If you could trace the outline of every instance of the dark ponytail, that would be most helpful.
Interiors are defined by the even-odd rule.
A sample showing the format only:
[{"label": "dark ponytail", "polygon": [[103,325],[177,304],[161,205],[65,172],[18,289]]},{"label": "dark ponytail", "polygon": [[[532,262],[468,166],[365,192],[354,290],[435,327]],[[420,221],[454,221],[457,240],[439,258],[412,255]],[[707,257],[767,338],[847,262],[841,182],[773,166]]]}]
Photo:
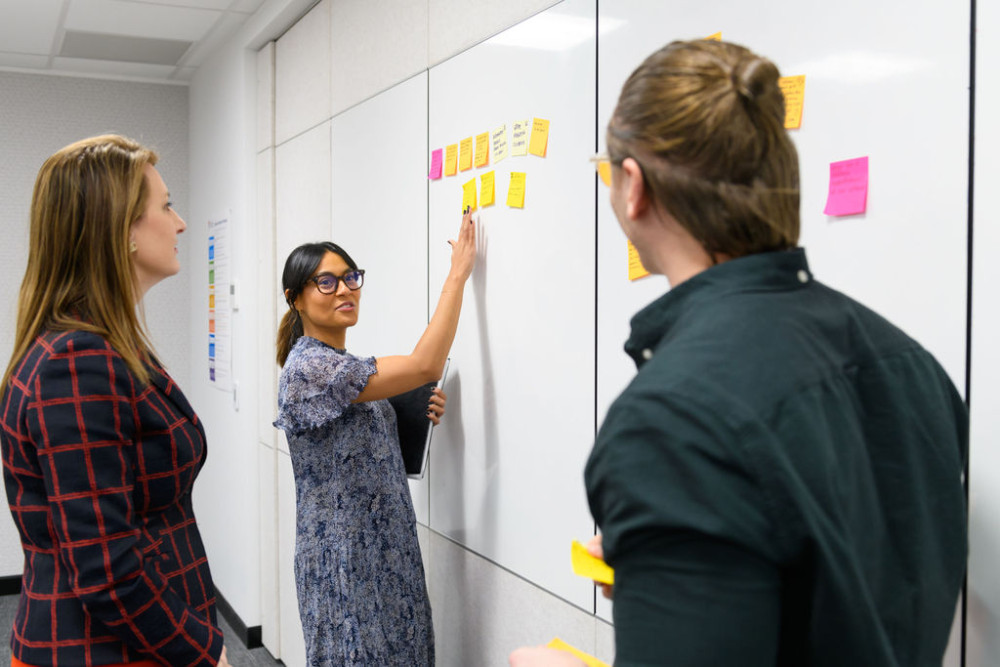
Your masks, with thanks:
[{"label": "dark ponytail", "polygon": [[351,270],[357,270],[358,266],[345,250],[331,242],[318,242],[300,245],[291,252],[286,260],[282,274],[282,291],[289,310],[282,318],[278,327],[276,345],[278,365],[283,366],[294,344],[303,334],[303,327],[301,317],[293,305],[327,253],[331,252],[341,257]]}]

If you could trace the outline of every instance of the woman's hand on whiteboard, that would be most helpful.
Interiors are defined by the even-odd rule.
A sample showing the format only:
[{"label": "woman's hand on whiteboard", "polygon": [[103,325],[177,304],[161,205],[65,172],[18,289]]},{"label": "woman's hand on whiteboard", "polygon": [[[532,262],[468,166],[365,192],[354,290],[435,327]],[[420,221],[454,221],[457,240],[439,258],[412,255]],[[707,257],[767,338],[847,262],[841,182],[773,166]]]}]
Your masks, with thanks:
[{"label": "woman's hand on whiteboard", "polygon": [[451,269],[449,276],[458,279],[463,283],[471,274],[476,258],[475,224],[472,218],[471,212],[468,207],[462,218],[458,240],[449,240],[448,243],[452,246]]},{"label": "woman's hand on whiteboard", "polygon": [[[584,545],[590,555],[591,555],[604,561],[604,555],[603,551],[602,538],[602,534],[597,534]],[[594,581],[601,587],[603,596],[608,599],[612,599],[613,595],[613,585]]]},{"label": "woman's hand on whiteboard", "polygon": [[439,425],[441,417],[445,414],[445,408],[447,397],[445,393],[439,388],[435,387],[432,391],[427,416],[434,425]]},{"label": "woman's hand on whiteboard", "polygon": [[509,663],[511,667],[587,667],[585,663],[570,652],[544,646],[536,646],[532,647],[522,647],[514,651],[509,657]]}]

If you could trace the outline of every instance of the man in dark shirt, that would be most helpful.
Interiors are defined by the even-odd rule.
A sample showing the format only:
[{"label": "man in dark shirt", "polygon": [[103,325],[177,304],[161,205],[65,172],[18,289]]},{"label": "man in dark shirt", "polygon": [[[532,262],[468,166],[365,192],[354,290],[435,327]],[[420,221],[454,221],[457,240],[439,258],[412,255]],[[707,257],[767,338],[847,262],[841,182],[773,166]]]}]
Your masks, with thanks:
[{"label": "man in dark shirt", "polygon": [[[648,271],[665,275],[673,289],[634,316],[626,350],[639,367],[636,377],[610,408],[584,473],[590,506],[604,540],[591,546],[615,569],[614,614],[617,665],[842,665],[889,666],[941,665],[967,559],[966,512],[962,479],[968,439],[968,410],[942,368],[919,344],[877,314],[814,279],[799,243],[798,163],[794,147],[783,127],[784,106],[775,65],[737,45],[700,40],[671,43],[645,60],[624,85],[607,134],[611,205]],[[574,664],[570,656],[529,648],[511,655],[513,666]]]}]

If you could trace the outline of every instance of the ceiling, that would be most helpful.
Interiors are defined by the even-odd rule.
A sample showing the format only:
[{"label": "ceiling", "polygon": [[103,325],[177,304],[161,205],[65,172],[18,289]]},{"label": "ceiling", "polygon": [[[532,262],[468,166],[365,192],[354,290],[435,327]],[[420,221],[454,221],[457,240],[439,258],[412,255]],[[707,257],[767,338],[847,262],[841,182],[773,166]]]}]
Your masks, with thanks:
[{"label": "ceiling", "polygon": [[241,27],[265,1],[261,0],[0,0],[0,69],[107,78],[156,81],[186,84],[200,64]]}]

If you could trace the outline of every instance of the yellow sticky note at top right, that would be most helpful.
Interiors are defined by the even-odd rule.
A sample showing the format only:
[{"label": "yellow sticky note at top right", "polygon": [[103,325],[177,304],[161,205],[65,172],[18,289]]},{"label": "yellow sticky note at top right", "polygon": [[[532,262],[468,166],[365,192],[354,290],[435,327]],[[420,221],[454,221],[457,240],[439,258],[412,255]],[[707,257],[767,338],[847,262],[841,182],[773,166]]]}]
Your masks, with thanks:
[{"label": "yellow sticky note at top right", "polygon": [[785,123],[784,127],[787,129],[799,129],[801,124],[804,99],[805,75],[788,76],[779,78],[779,85],[784,95],[785,101]]},{"label": "yellow sticky note at top right", "polygon": [[722,41],[722,31],[715,33],[704,38],[705,40]]},{"label": "yellow sticky note at top right", "polygon": [[533,118],[529,149],[529,153],[541,157],[546,157],[549,128],[549,120],[537,118]]}]

